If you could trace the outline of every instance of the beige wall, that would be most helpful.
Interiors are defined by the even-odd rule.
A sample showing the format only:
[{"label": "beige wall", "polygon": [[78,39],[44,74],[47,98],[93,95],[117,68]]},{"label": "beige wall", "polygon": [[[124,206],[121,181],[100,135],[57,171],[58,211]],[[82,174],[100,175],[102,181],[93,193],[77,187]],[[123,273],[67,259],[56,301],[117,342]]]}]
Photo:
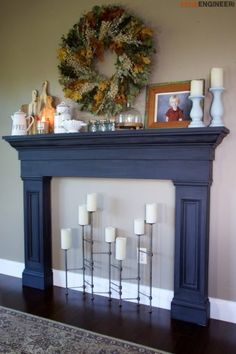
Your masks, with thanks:
[{"label": "beige wall", "polygon": [[[219,66],[225,68],[224,119],[225,124],[232,132],[217,149],[214,165],[214,180],[211,197],[210,250],[209,291],[211,297],[236,301],[236,281],[234,269],[236,268],[236,243],[235,239],[236,223],[235,213],[236,203],[236,191],[235,187],[236,169],[233,154],[236,148],[235,132],[236,124],[233,110],[236,90],[236,25],[235,20],[236,8],[206,8],[191,9],[181,8],[177,0],[129,0],[118,2],[135,13],[156,30],[157,51],[150,83],[187,80],[204,77],[208,89],[210,67]],[[31,0],[1,0],[0,25],[0,41],[1,45],[0,64],[0,106],[1,110],[0,129],[1,135],[9,135],[11,128],[10,115],[18,109],[22,103],[28,103],[31,99],[31,91],[36,88],[40,89],[42,83],[46,78],[50,83],[50,93],[58,98],[58,101],[63,99],[62,90],[58,83],[56,51],[61,35],[66,33],[80,17],[82,13],[90,10],[93,5],[117,3],[113,1],[43,0],[39,2]],[[139,197],[136,202],[126,200],[125,191],[130,191],[130,182],[118,181],[114,188],[110,181],[81,181],[70,179],[55,179],[52,184],[53,196],[53,235],[54,247],[53,260],[55,269],[61,267],[62,261],[59,251],[58,232],[60,226],[75,226],[76,218],[76,206],[85,196],[85,187],[89,191],[99,191],[102,205],[109,205],[110,200],[121,200],[113,193],[115,189],[124,191],[124,198],[119,207],[129,208],[130,213],[127,212],[117,220],[113,220],[132,241],[131,219],[136,215],[141,216],[143,203],[152,196],[147,194],[150,188],[154,191],[162,210],[170,210],[170,216],[163,220],[157,228],[158,260],[161,271],[157,272],[158,285],[168,289],[173,288],[173,245],[170,241],[173,237],[173,213],[171,209],[174,203],[174,191],[171,182],[152,182],[148,188],[145,181],[139,181],[137,187]],[[1,188],[0,211],[0,258],[22,262],[24,258],[23,239],[22,183],[20,179],[20,167],[16,153],[5,141],[0,141],[0,151],[1,169],[0,178]],[[136,101],[136,106],[143,114],[145,105],[145,90]],[[209,108],[211,97],[206,90],[205,109],[205,121],[209,121]],[[104,207],[101,221],[102,225],[109,221]],[[78,200],[74,196],[72,203],[67,195],[75,195]]]}]

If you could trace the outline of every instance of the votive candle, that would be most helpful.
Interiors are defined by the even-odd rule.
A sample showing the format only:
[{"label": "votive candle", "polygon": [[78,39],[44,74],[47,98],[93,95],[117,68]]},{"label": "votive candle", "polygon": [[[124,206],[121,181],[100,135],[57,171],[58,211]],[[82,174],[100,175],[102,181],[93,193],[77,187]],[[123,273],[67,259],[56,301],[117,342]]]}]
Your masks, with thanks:
[{"label": "votive candle", "polygon": [[72,229],[68,228],[64,228],[66,229],[61,229],[61,249],[67,250],[71,248],[72,244]]},{"label": "votive candle", "polygon": [[126,238],[124,237],[117,237],[116,239],[115,252],[115,256],[117,260],[121,260],[121,261],[125,259],[126,255]]},{"label": "votive candle", "polygon": [[140,218],[141,219],[135,219],[134,222],[134,233],[137,235],[143,235],[144,233],[144,220]]},{"label": "votive candle", "polygon": [[92,194],[87,194],[87,209],[89,212],[93,212],[97,210],[97,194],[95,193],[90,193]]},{"label": "votive candle", "polygon": [[115,241],[116,231],[117,230],[113,227],[109,226],[105,228],[105,242],[109,242],[110,243]]},{"label": "votive candle", "polygon": [[211,88],[223,87],[223,68],[212,68],[211,71]]},{"label": "votive candle", "polygon": [[87,208],[88,207],[84,204],[85,205],[80,205],[78,211],[78,221],[79,225],[84,226],[89,224],[89,216]]},{"label": "votive candle", "polygon": [[157,204],[153,203],[149,204],[146,204],[146,223],[151,224],[155,224],[157,221]]}]

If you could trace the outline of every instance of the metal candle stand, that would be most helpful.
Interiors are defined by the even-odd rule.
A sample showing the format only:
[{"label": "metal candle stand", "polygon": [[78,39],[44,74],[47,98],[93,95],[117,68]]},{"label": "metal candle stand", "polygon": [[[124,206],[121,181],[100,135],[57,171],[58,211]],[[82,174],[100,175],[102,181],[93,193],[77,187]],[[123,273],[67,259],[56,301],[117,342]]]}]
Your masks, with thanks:
[{"label": "metal candle stand", "polygon": [[[93,237],[93,212],[90,212],[90,223],[91,227],[90,238],[89,243],[90,241],[90,256],[91,262],[90,260],[91,270],[91,284],[87,283],[91,286],[92,300],[94,300],[94,294],[108,294],[109,298],[110,301],[111,299],[111,257],[112,253],[111,248],[111,242],[108,242],[108,252],[94,252],[93,245],[94,244]],[[108,255],[109,271],[109,276],[108,274],[109,280],[109,290],[107,291],[101,292],[94,292],[94,255],[101,255],[103,254]]]},{"label": "metal candle stand", "polygon": [[[138,239],[138,260],[137,279],[137,290],[138,296],[137,294],[138,307],[140,303],[140,295],[142,295],[148,298],[149,300],[149,311],[151,314],[152,310],[152,272],[153,252],[153,225],[155,224],[149,223],[145,223],[151,226],[150,227],[149,250],[147,251],[143,251],[140,246],[141,244],[141,236],[144,236],[142,235],[137,235]],[[140,253],[145,253],[149,259],[149,295],[146,294],[140,291],[141,274],[140,269]]]},{"label": "metal candle stand", "polygon": [[[82,288],[83,290],[83,295],[85,295],[86,283],[87,283],[85,277],[86,265],[85,250],[85,242],[87,242],[87,240],[85,238],[85,233],[84,231],[85,225],[81,225],[82,229],[82,267],[76,268],[68,268],[68,264],[67,249],[65,249],[65,276],[66,290],[65,294],[67,297],[68,293],[68,289],[75,289]],[[68,271],[80,271],[78,270],[82,270],[82,275],[83,279],[82,284],[81,286],[72,287],[68,287]]]},{"label": "metal candle stand", "polygon": [[118,260],[119,264],[117,265],[112,264],[111,266],[118,270],[119,274],[119,282],[117,285],[115,282],[111,281],[111,285],[115,286],[115,288],[111,287],[111,289],[117,293],[118,293],[119,297],[119,305],[121,308],[122,304],[122,300],[137,300],[137,298],[122,298],[122,281],[125,280],[137,280],[137,277],[133,278],[122,278],[123,266],[123,262],[122,260]]},{"label": "metal candle stand", "polygon": [[[140,304],[140,295],[147,297],[149,300],[149,313],[153,312],[152,311],[152,272],[153,250],[153,223],[145,223],[150,225],[149,231],[149,250],[145,251],[141,250],[141,234],[137,234],[137,246],[138,250],[137,261],[137,277],[125,278],[122,277],[123,269],[123,261],[118,259],[118,265],[112,264],[111,259],[112,255],[111,242],[107,242],[108,244],[108,252],[94,252],[93,245],[94,245],[93,234],[93,212],[90,212],[90,237],[88,240],[85,236],[85,226],[81,224],[82,230],[82,268],[68,268],[67,249],[65,249],[65,269],[66,295],[68,295],[68,270],[82,270],[83,281],[82,285],[75,288],[83,288],[83,293],[85,296],[86,285],[90,286],[91,290],[91,300],[94,300],[94,294],[109,294],[109,301],[111,301],[112,290],[119,294],[119,306],[122,307],[122,300],[137,300],[138,307]],[[104,254],[108,255],[108,272],[109,288],[107,292],[94,292],[94,255],[98,254]],[[141,274],[140,263],[140,253],[145,253],[149,259],[149,295],[146,294],[140,291]],[[122,298],[122,280],[137,280],[137,298]],[[119,276],[118,284],[111,280],[111,271],[112,267],[118,270]],[[85,245],[87,242],[90,246],[90,259],[86,259]],[[91,281],[89,283],[86,279],[86,269],[90,269],[90,276]]]},{"label": "metal candle stand", "polygon": [[68,271],[68,267],[67,254],[67,249],[64,250],[65,258],[64,256],[65,262],[65,280],[66,291],[65,293],[67,297],[68,294],[68,273],[67,275]]},{"label": "metal candle stand", "polygon": [[[114,283],[116,282],[111,281],[110,284],[111,284],[111,290],[115,291],[119,296],[119,306],[122,306],[122,273],[123,269],[122,264],[122,260],[118,260],[119,264],[118,266],[113,264],[111,264],[111,268],[112,267],[118,270],[119,274],[119,284]],[[115,286],[115,288],[112,287],[113,286]]]},{"label": "metal candle stand", "polygon": [[94,255],[100,254],[99,255],[103,254],[108,255],[108,276],[109,286],[108,284],[109,289],[108,291],[102,292],[93,292],[96,294],[108,294],[109,298],[109,301],[111,301],[111,293],[112,295],[111,288],[111,257],[112,253],[111,248],[111,242],[108,242],[108,252],[93,252],[93,256]]},{"label": "metal candle stand", "polygon": [[[64,249],[65,258],[64,256],[65,262],[65,283],[66,289],[65,294],[67,297],[69,293],[68,291],[69,287],[68,286],[68,271],[77,271],[82,270],[83,272],[83,280],[84,278],[84,271],[85,273],[84,261],[82,267],[76,268],[68,268],[68,249]],[[83,293],[85,293],[85,289],[84,280],[82,286],[74,287],[72,288],[83,288]],[[84,226],[82,226],[82,239],[84,239]],[[82,245],[82,252],[84,255],[84,248]],[[84,244],[84,241],[82,241],[82,244]],[[84,260],[84,257],[83,258]]]},{"label": "metal candle stand", "polygon": [[[94,300],[94,294],[109,294],[109,300],[111,300],[111,259],[112,253],[111,246],[111,242],[108,243],[108,252],[94,252],[93,245],[94,245],[93,232],[93,212],[89,212],[90,228],[90,238],[85,238],[85,225],[81,225],[82,229],[82,267],[78,268],[68,268],[68,264],[67,249],[65,251],[65,271],[66,295],[68,295],[68,271],[73,270],[82,270],[82,286],[74,287],[72,288],[83,288],[83,294],[85,295],[86,286],[90,286],[91,290],[91,300]],[[94,292],[94,254],[104,254],[108,255],[109,269],[109,290],[106,292]],[[85,246],[86,243],[90,245],[89,254],[90,252],[90,259],[87,259],[86,255]],[[86,280],[86,269],[90,269],[90,282]]]},{"label": "metal candle stand", "polygon": [[[90,286],[91,290],[91,300],[94,300],[94,263],[93,254],[94,256],[93,247],[94,242],[93,237],[93,212],[89,212],[90,238],[88,238],[82,237],[83,247],[82,246],[83,253],[82,251],[83,265],[84,270],[83,275],[83,281],[84,295],[85,293],[86,285]],[[89,244],[90,248],[89,247],[90,259],[86,259],[85,248],[85,243]],[[86,269],[90,269],[90,277],[91,281],[90,282],[86,280]]]}]

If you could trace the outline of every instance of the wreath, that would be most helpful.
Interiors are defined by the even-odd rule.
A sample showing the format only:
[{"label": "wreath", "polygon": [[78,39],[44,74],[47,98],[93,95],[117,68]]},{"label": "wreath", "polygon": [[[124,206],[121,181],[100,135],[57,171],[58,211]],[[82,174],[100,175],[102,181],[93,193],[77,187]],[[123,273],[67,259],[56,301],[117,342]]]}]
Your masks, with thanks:
[{"label": "wreath", "polygon": [[[153,30],[143,24],[141,20],[132,15],[127,13],[122,7],[109,5],[111,6],[96,6],[89,12],[81,17],[78,23],[76,23],[66,36],[62,36],[58,54],[58,58],[60,62],[58,66],[60,74],[59,82],[63,87],[65,97],[69,98],[79,103],[81,110],[90,112],[96,115],[114,115],[118,113],[141,92],[140,91],[147,82],[151,69],[151,58],[154,51],[153,42]],[[97,71],[95,67],[96,61],[103,60],[106,49],[116,53],[115,73],[109,78]]]}]

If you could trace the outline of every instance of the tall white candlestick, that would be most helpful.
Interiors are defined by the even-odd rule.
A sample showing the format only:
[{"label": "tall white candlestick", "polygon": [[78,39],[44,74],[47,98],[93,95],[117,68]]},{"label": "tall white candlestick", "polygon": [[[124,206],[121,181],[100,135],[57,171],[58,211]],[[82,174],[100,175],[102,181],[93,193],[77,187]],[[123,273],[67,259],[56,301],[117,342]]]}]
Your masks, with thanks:
[{"label": "tall white candlestick", "polygon": [[124,237],[117,237],[116,239],[115,256],[117,260],[124,260],[126,256],[126,238]]},{"label": "tall white candlestick", "polygon": [[192,80],[191,82],[190,95],[193,96],[202,96],[203,94],[203,80]]},{"label": "tall white candlestick", "polygon": [[218,87],[222,88],[223,86],[223,68],[212,68],[211,71],[211,88],[218,88]]},{"label": "tall white candlestick", "polygon": [[146,223],[153,224],[155,224],[157,221],[157,204],[153,203],[149,204],[146,204]]},{"label": "tall white candlestick", "polygon": [[89,216],[88,212],[87,207],[86,205],[81,205],[79,206],[78,215],[78,221],[79,225],[84,226],[89,224]]},{"label": "tall white candlestick", "polygon": [[67,229],[61,229],[61,249],[67,250],[67,249],[71,248],[72,244],[72,230],[69,228],[65,228]]},{"label": "tall white candlestick", "polygon": [[137,235],[143,235],[145,233],[144,230],[144,220],[142,219],[135,219],[134,222],[134,233]]},{"label": "tall white candlestick", "polygon": [[110,227],[106,227],[105,230],[105,242],[114,242],[115,240],[116,233],[116,229],[114,227],[108,226]]},{"label": "tall white candlestick", "polygon": [[93,212],[97,210],[97,194],[95,193],[90,193],[92,194],[87,194],[87,209],[89,212]]}]

